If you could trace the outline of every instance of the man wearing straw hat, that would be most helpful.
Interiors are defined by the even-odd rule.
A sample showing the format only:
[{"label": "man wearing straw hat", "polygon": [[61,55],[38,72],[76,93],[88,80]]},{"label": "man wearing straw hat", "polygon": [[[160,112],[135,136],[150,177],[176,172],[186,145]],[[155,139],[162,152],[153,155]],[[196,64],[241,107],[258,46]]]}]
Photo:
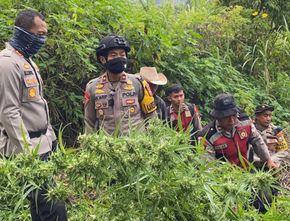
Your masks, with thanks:
[{"label": "man wearing straw hat", "polygon": [[157,109],[157,112],[159,119],[166,120],[167,120],[167,110],[166,105],[163,99],[156,94],[157,88],[158,90],[159,85],[164,85],[167,83],[167,79],[165,75],[162,73],[157,73],[157,71],[155,67],[141,67],[139,75],[149,84],[151,90],[154,97],[154,101],[156,105]]}]

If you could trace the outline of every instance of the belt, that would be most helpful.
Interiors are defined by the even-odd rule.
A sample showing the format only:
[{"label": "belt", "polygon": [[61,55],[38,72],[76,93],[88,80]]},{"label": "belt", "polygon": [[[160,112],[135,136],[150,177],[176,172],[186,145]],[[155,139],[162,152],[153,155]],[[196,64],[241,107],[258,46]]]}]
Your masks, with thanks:
[{"label": "belt", "polygon": [[[32,131],[28,132],[30,139],[40,137],[42,135],[46,134],[47,130],[47,128],[45,128],[45,129],[37,131]],[[3,134],[8,137],[7,133],[4,129]]]},{"label": "belt", "polygon": [[45,129],[37,131],[28,132],[30,139],[40,137],[42,135],[46,134],[47,130],[47,128],[45,128]]}]

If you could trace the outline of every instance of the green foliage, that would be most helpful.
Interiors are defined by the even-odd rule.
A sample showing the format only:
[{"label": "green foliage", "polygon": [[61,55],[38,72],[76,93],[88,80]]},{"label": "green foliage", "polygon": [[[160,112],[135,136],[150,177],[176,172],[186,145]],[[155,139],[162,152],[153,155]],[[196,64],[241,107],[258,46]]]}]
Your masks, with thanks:
[{"label": "green foliage", "polygon": [[[261,172],[251,173],[229,164],[216,161],[208,162],[205,158],[202,148],[198,147],[197,153],[193,153],[193,147],[185,142],[189,138],[187,133],[178,133],[158,121],[150,123],[146,133],[134,131],[128,136],[115,138],[104,133],[79,136],[81,148],[77,150],[61,149],[54,153],[50,161],[46,162],[40,161],[33,155],[23,154],[13,159],[0,159],[0,191],[1,202],[0,219],[6,219],[8,213],[11,220],[29,220],[27,213],[27,203],[24,198],[32,189],[37,188],[44,182],[48,182],[48,198],[66,200],[70,220],[227,220],[259,220],[264,218],[250,204],[252,195],[263,189],[267,190],[276,182],[270,172]],[[283,212],[288,210],[289,200],[278,198],[275,202],[276,211],[270,209],[271,213],[268,217],[278,214],[281,219],[286,217]]]},{"label": "green foliage", "polygon": [[[129,40],[132,49],[129,55],[129,73],[137,73],[141,66],[155,66],[169,78],[169,84],[179,82],[184,86],[187,99],[199,105],[205,121],[212,106],[212,99],[218,92],[231,92],[238,98],[238,102],[250,115],[262,96],[270,98],[274,105],[286,109],[285,114],[277,116],[277,122],[284,122],[288,120],[289,111],[286,81],[289,68],[289,33],[286,12],[282,24],[284,28],[273,31],[270,17],[252,16],[253,8],[258,7],[257,2],[251,8],[247,1],[239,2],[243,7],[236,5],[234,1],[220,1],[229,7],[223,7],[207,1],[189,1],[183,5],[166,4],[159,6],[150,1],[138,1],[116,0],[109,1],[69,0],[59,2],[55,0],[42,1],[24,0],[8,1],[0,0],[1,13],[0,20],[0,42],[4,44],[10,37],[12,33],[13,20],[18,11],[24,8],[33,8],[43,13],[49,26],[48,40],[46,45],[35,58],[45,82],[45,95],[49,103],[52,121],[54,128],[59,128],[60,124],[70,124],[64,134],[64,140],[70,145],[74,145],[76,136],[83,131],[83,112],[82,97],[85,86],[89,80],[98,76],[102,70],[95,57],[95,48],[102,37],[112,33],[123,35]],[[272,3],[266,2],[265,7],[275,8]]]}]

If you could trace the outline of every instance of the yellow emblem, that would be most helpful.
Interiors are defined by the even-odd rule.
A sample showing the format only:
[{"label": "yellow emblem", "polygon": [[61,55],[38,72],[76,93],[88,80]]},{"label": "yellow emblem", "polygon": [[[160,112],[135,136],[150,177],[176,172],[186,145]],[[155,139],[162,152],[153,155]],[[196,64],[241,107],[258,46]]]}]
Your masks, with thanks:
[{"label": "yellow emblem", "polygon": [[30,65],[27,63],[26,62],[23,66],[24,69],[30,69]]},{"label": "yellow emblem", "polygon": [[36,78],[30,78],[32,79],[27,79],[25,80],[26,84],[31,85],[32,84],[36,84],[37,82]]},{"label": "yellow emblem", "polygon": [[123,87],[124,89],[130,91],[134,89],[133,85],[129,84],[125,84]]},{"label": "yellow emblem", "polygon": [[104,86],[104,84],[97,84],[96,87],[96,89],[102,89]]},{"label": "yellow emblem", "polygon": [[127,83],[128,85],[132,85],[133,84],[132,80],[128,80]]},{"label": "yellow emblem", "polygon": [[28,93],[29,97],[31,97],[32,98],[36,96],[36,90],[33,86],[31,89],[30,87]]},{"label": "yellow emblem", "polygon": [[104,90],[98,89],[97,88],[95,93],[98,94],[103,94],[104,92]]},{"label": "yellow emblem", "polygon": [[245,129],[244,129],[240,131],[238,131],[238,133],[240,137],[240,139],[244,139],[248,137],[248,135]]},{"label": "yellow emblem", "polygon": [[133,106],[134,107],[130,107],[130,113],[134,113],[135,111],[135,107]]}]

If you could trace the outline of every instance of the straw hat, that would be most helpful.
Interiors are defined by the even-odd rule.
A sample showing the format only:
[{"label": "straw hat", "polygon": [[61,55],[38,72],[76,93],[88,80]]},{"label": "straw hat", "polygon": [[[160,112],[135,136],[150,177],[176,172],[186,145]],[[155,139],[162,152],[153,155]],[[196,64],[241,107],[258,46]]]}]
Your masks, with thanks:
[{"label": "straw hat", "polygon": [[141,73],[138,73],[143,79],[152,84],[159,85],[165,85],[167,83],[167,79],[165,75],[162,73],[157,73],[157,71],[155,67],[141,67],[140,72]]}]

